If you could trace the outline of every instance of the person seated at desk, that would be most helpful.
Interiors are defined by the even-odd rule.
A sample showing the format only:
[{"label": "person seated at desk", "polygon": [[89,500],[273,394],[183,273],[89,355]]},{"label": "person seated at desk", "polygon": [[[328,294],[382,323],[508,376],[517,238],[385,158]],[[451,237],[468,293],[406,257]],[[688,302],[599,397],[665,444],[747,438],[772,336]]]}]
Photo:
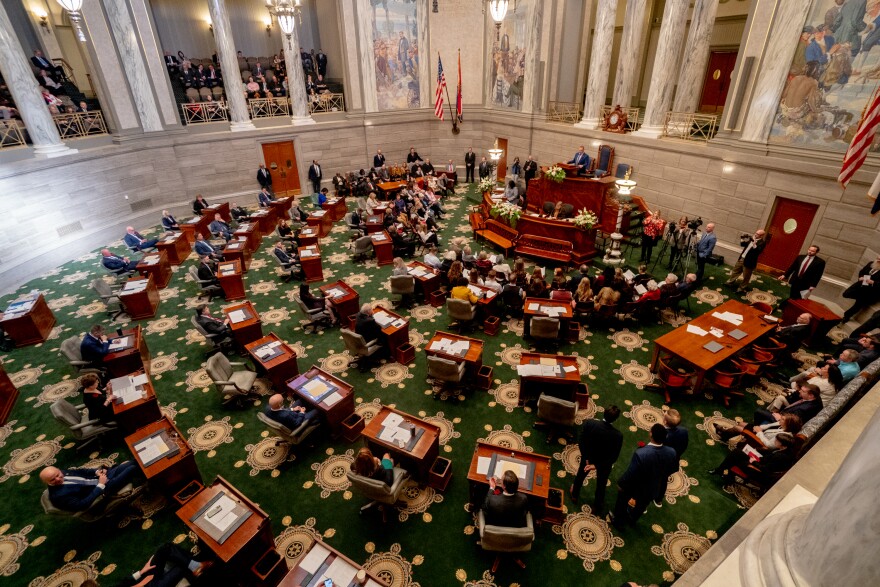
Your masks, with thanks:
[{"label": "person seated at desk", "polygon": [[476,269],[471,269],[468,273],[468,283],[473,285],[477,285],[481,286],[484,285],[483,279],[480,276],[480,272]]},{"label": "person seated at desk", "polygon": [[208,334],[217,335],[214,341],[218,345],[232,340],[232,334],[229,317],[221,320],[212,316],[209,308],[207,304],[200,304],[196,309],[196,321]]},{"label": "person seated at desk", "polygon": [[318,194],[318,206],[320,207],[327,202],[329,192],[328,188],[322,188]]},{"label": "person seated at desk", "polygon": [[40,480],[48,486],[49,499],[54,506],[62,510],[74,512],[79,512],[87,510],[99,496],[106,495],[111,498],[124,496],[119,495],[119,491],[131,481],[138,470],[138,466],[133,461],[125,461],[109,468],[101,467],[96,469],[86,468],[63,470],[53,466],[46,467],[39,474]]},{"label": "person seated at desk", "polygon": [[289,251],[285,250],[283,241],[278,240],[275,244],[272,251],[273,255],[280,261],[282,269],[289,272],[283,279],[286,283],[297,277],[302,277],[302,270],[299,258],[293,250]]},{"label": "person seated at desk", "polygon": [[[116,585],[116,587],[174,587],[184,579],[191,583],[197,583],[198,579],[213,565],[212,561],[198,561],[192,558],[192,555],[176,544],[166,543],[160,546],[140,570],[132,573]],[[87,584],[83,583],[83,587]]]},{"label": "person seated at desk", "polygon": [[278,235],[285,243],[298,245],[298,240],[288,222],[285,218],[279,218],[276,228]]},{"label": "person seated at desk", "polygon": [[123,238],[124,243],[134,250],[142,252],[144,249],[153,248],[157,245],[158,239],[144,239],[140,233],[134,230],[133,226],[128,226],[126,229],[126,233]]},{"label": "person seated at desk", "polygon": [[222,236],[228,243],[232,238],[232,233],[230,227],[223,219],[221,215],[218,213],[214,215],[214,219],[209,225],[209,230],[216,235]]},{"label": "person seated at desk", "polygon": [[258,202],[260,207],[265,208],[269,207],[271,202],[275,201],[276,199],[269,191],[267,187],[262,187],[260,192],[258,194]]},{"label": "person seated at desk", "polygon": [[88,362],[92,368],[102,368],[104,358],[109,352],[110,343],[105,333],[104,328],[100,325],[93,325],[89,331],[84,337],[80,346],[80,352],[83,360]]},{"label": "person seated at desk", "polygon": [[162,210],[162,216],[161,223],[164,229],[168,232],[173,232],[181,230],[179,225],[175,218],[172,216],[168,210]]},{"label": "person seated at desk", "polygon": [[118,275],[136,270],[137,262],[131,260],[127,257],[121,257],[113,254],[110,250],[105,248],[101,250],[102,260],[102,266]]},{"label": "person seated at desk", "polygon": [[505,201],[512,205],[520,205],[520,198],[516,184],[515,180],[510,180],[504,192],[504,197]]},{"label": "person seated at desk", "polygon": [[744,429],[753,429],[757,426],[778,422],[786,414],[792,414],[798,416],[804,424],[819,413],[823,407],[819,389],[816,385],[804,383],[799,388],[788,395],[785,399],[787,405],[776,411],[760,408],[754,411],[753,424],[731,426],[726,428],[717,426],[716,431],[721,438],[726,440],[742,433]]},{"label": "person seated at desk", "polygon": [[366,204],[369,210],[373,210],[382,206],[381,202],[378,199],[376,193],[371,191],[368,195],[366,200]]},{"label": "person seated at desk", "polygon": [[401,257],[394,257],[393,262],[392,276],[405,276],[409,275],[408,268],[404,261]]},{"label": "person seated at desk", "polygon": [[243,207],[238,205],[236,202],[232,202],[230,209],[230,213],[233,219],[238,223],[240,223],[248,219],[250,215],[247,209]]},{"label": "person seated at desk", "polygon": [[[449,284],[454,286],[460,278],[464,277],[464,271],[462,262],[454,259],[450,264],[447,272],[446,273],[447,281]],[[452,251],[448,251],[445,256],[447,258]]]},{"label": "person seated at desk", "polygon": [[434,269],[441,269],[442,265],[442,262],[437,255],[437,247],[432,245],[429,249],[425,255],[424,254],[423,262]]},{"label": "person seated at desk", "polygon": [[493,269],[489,271],[489,272],[486,278],[482,284],[484,287],[488,288],[499,294],[502,288],[502,283],[498,281],[498,273]]},{"label": "person seated at desk", "polygon": [[199,260],[199,265],[197,271],[198,278],[203,281],[210,282],[201,287],[209,287],[213,286],[220,287],[220,283],[215,271],[215,265],[207,255],[200,255]]},{"label": "person seated at desk", "polygon": [[468,282],[467,278],[461,276],[455,281],[450,281],[451,284],[455,284],[450,293],[450,297],[453,299],[467,300],[472,304],[476,304],[482,296],[478,297],[472,292],[468,286]]},{"label": "person seated at desk", "polygon": [[549,295],[547,291],[548,286],[540,267],[535,267],[528,283],[528,287],[526,288],[528,297],[545,298]]},{"label": "person seated at desk", "polygon": [[358,452],[354,460],[350,466],[351,471],[360,476],[381,481],[391,487],[394,477],[393,472],[394,464],[390,454],[385,452],[381,460],[374,456],[368,447],[363,447]]},{"label": "person seated at desk", "polygon": [[320,412],[316,409],[311,409],[307,410],[300,400],[291,401],[290,407],[284,407],[284,396],[281,394],[274,394],[269,399],[265,411],[266,416],[293,431],[307,421],[315,421],[319,416]]},{"label": "person seated at desk", "polygon": [[203,238],[205,237],[198,231],[196,234],[196,241],[194,247],[195,252],[199,257],[206,256],[215,261],[221,261],[224,259],[220,248],[215,247]]},{"label": "person seated at desk", "polygon": [[635,301],[638,303],[643,303],[651,301],[659,301],[661,297],[661,292],[655,280],[649,280],[645,286],[646,290],[645,293],[640,295]]},{"label": "person seated at desk", "polygon": [[355,328],[355,332],[363,337],[365,341],[370,342],[379,339],[381,334],[381,328],[373,317],[372,308],[369,303],[363,303],[356,317]]},{"label": "person seated at desk", "polygon": [[481,508],[487,525],[518,528],[526,526],[526,515],[528,511],[528,497],[518,491],[519,480],[514,472],[508,469],[503,473],[501,481],[501,488],[497,488],[498,483],[494,477],[489,479],[489,491]]},{"label": "person seated at desk", "polygon": [[552,282],[549,297],[551,300],[571,303],[573,298],[571,291],[568,288],[564,277],[556,276]]},{"label": "person seated at desk", "polygon": [[193,212],[199,217],[204,209],[210,207],[210,205],[204,198],[201,194],[198,194],[192,206]]},{"label": "person seated at desk", "polygon": [[325,297],[324,293],[319,290],[321,296],[316,296],[312,294],[307,284],[304,283],[300,285],[299,294],[300,298],[307,308],[312,309],[325,309],[330,316],[332,325],[337,324],[338,320],[335,310],[332,305],[330,298]]},{"label": "person seated at desk", "polygon": [[577,175],[585,175],[589,171],[590,163],[590,157],[585,153],[585,149],[582,144],[578,149],[573,158],[568,164],[578,166]]},{"label": "person seated at desk", "polygon": [[308,218],[308,214],[301,209],[299,205],[299,200],[295,200],[289,212],[289,216],[293,222],[305,222]]},{"label": "person seated at desk", "polygon": [[580,310],[587,311],[593,306],[593,302],[594,294],[592,290],[589,277],[586,276],[581,278],[580,282],[573,295],[573,307]]},{"label": "person seated at desk", "polygon": [[88,410],[88,415],[90,420],[98,419],[103,423],[112,422],[115,418],[112,406],[113,400],[117,397],[112,394],[112,386],[108,383],[105,391],[100,388],[100,379],[98,375],[94,373],[87,373],[81,377],[79,381],[81,389],[83,403]]}]

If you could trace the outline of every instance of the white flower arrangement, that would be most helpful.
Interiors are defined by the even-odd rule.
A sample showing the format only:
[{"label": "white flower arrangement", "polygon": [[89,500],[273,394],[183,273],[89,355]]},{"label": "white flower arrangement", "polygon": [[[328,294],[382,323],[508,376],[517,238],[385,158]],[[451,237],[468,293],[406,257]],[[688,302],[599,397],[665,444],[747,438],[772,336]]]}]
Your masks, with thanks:
[{"label": "white flower arrangement", "polygon": [[522,213],[522,209],[515,205],[505,202],[494,204],[490,210],[490,216],[496,219],[500,217],[506,220],[512,228],[515,228]]},{"label": "white flower arrangement", "polygon": [[573,220],[575,225],[582,230],[590,230],[598,221],[597,215],[593,212],[585,208],[580,210]]},{"label": "white flower arrangement", "polygon": [[551,166],[545,171],[545,175],[548,179],[557,183],[562,183],[566,175],[565,171],[561,167],[557,166]]},{"label": "white flower arrangement", "polygon": [[496,181],[490,178],[487,178],[480,180],[478,188],[480,193],[491,192],[496,186]]}]

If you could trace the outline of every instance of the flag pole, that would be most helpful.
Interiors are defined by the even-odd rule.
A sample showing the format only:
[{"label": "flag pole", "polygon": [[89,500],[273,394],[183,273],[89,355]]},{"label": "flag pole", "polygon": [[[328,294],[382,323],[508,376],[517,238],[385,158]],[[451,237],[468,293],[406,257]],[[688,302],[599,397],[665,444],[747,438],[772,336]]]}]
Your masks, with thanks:
[{"label": "flag pole", "polygon": [[[448,82],[443,86],[446,92],[447,102],[450,110],[452,126],[452,130],[453,134],[459,134],[459,131],[457,123],[457,117],[455,113],[452,108],[451,101],[449,96],[448,87]],[[438,60],[441,59],[439,51],[438,52]]]}]

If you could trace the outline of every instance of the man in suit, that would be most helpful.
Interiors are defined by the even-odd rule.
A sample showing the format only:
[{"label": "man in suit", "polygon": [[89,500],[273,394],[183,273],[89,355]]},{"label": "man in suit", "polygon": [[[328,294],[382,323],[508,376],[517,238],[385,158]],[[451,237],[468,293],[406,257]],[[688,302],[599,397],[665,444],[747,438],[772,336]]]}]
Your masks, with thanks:
[{"label": "man in suit", "polygon": [[430,161],[430,158],[426,158],[426,159],[422,165],[421,168],[425,176],[426,175],[434,175],[435,171],[433,166]]},{"label": "man in suit", "polygon": [[265,208],[269,207],[271,202],[277,199],[272,195],[267,187],[262,187],[258,195],[259,206]]},{"label": "man in suit", "polygon": [[176,56],[172,55],[170,51],[164,51],[164,61],[167,69],[170,75],[175,75],[179,70],[179,62]]},{"label": "man in suit", "polygon": [[135,250],[141,252],[145,249],[154,248],[159,240],[157,239],[152,239],[146,240],[139,232],[135,231],[131,225],[126,228],[126,233],[123,239],[126,245]]},{"label": "man in suit", "polygon": [[376,169],[376,174],[379,180],[385,182],[390,181],[390,174],[388,168],[384,165]]},{"label": "man in suit", "polygon": [[622,446],[623,434],[612,425],[620,415],[620,409],[615,405],[608,405],[605,410],[602,420],[592,419],[585,421],[582,426],[578,442],[580,457],[580,463],[573,483],[569,489],[570,497],[575,504],[579,501],[581,489],[590,470],[596,470],[596,488],[593,509],[593,514],[600,515],[604,507],[604,501],[607,482],[613,465],[618,459]]},{"label": "man in suit", "polygon": [[289,407],[284,407],[284,397],[280,394],[274,394],[269,399],[264,413],[271,419],[281,424],[292,431],[297,429],[306,421],[315,421],[319,416],[319,411],[316,409],[306,409],[299,400],[293,401]]},{"label": "man in suit", "polygon": [[[688,429],[681,425],[681,415],[676,409],[668,409],[664,415],[664,425],[666,429],[666,438],[664,445],[671,448],[675,451],[676,459],[680,460],[688,445],[689,441],[689,436]],[[668,483],[668,476],[661,482],[654,500],[654,506],[661,507]]]},{"label": "man in suit", "polygon": [[35,67],[39,69],[43,69],[53,74],[57,79],[62,80],[66,79],[62,66],[56,66],[53,62],[46,58],[40,50],[34,50],[34,54],[31,60]]},{"label": "man in suit", "polygon": [[634,525],[645,510],[649,501],[656,495],[661,484],[665,483],[667,478],[679,468],[674,448],[664,446],[667,432],[663,424],[657,423],[652,426],[650,433],[650,442],[634,452],[629,467],[618,480],[618,493],[614,511],[611,521],[616,528],[620,529],[627,523]]},{"label": "man in suit", "polygon": [[80,512],[87,510],[99,497],[106,495],[111,499],[124,496],[119,495],[119,491],[130,482],[138,470],[138,466],[132,461],[126,461],[109,468],[103,467],[95,469],[75,469],[63,470],[52,466],[44,468],[40,473],[39,477],[48,487],[50,500],[54,506],[65,511]]},{"label": "man in suit", "polygon": [[465,156],[466,178],[466,183],[474,183],[474,174],[476,161],[476,157],[473,149],[469,147],[467,152]]},{"label": "man in suit", "polygon": [[697,283],[701,283],[703,278],[706,263],[713,253],[717,241],[717,237],[714,232],[715,227],[715,223],[707,223],[701,237],[696,246],[697,260]]},{"label": "man in suit", "polygon": [[497,490],[497,480],[493,477],[489,479],[490,488],[482,507],[487,525],[520,528],[526,526],[526,515],[528,511],[528,498],[523,494],[518,492],[518,486],[519,480],[514,472],[507,469],[502,476],[501,483],[503,490]]},{"label": "man in suit", "polygon": [[179,224],[167,209],[162,211],[162,216],[161,223],[164,229],[168,232],[178,232],[181,230]]},{"label": "man in suit", "polygon": [[818,284],[824,272],[825,261],[817,256],[820,249],[817,245],[813,245],[808,248],[806,255],[798,255],[783,276],[780,277],[780,281],[790,284],[790,299],[802,299],[804,292],[808,296]]},{"label": "man in suit", "polygon": [[209,225],[209,229],[212,233],[221,235],[228,243],[231,240],[232,234],[230,227],[222,218],[221,214],[216,213],[213,220]]},{"label": "man in suit", "polygon": [[810,323],[813,317],[808,313],[802,313],[797,318],[795,323],[785,326],[781,325],[777,326],[773,336],[792,350],[796,350],[807,337],[810,333]]},{"label": "man in suit", "polygon": [[849,337],[844,339],[839,343],[835,352],[841,355],[843,350],[850,349],[855,351],[859,355],[856,361],[860,368],[865,368],[872,362],[877,359],[880,354],[880,338],[876,335],[871,336],[865,335],[854,337]]},{"label": "man in suit", "polygon": [[265,76],[265,70],[258,60],[252,70],[253,79],[257,79],[262,76]]},{"label": "man in suit", "polygon": [[738,293],[745,293],[753,272],[757,265],[758,258],[766,246],[765,234],[765,230],[757,230],[752,237],[745,236],[740,240],[743,244],[743,249],[728,279],[724,284],[732,288],[738,277],[742,276],[742,282],[738,289]]},{"label": "man in suit", "polygon": [[195,252],[199,257],[206,256],[214,261],[222,261],[223,257],[221,249],[215,247],[205,240],[203,235],[198,231],[196,234],[196,241],[194,247]]},{"label": "man in suit", "polygon": [[487,157],[482,157],[479,167],[479,176],[480,180],[486,179],[490,176],[491,172],[491,167],[486,158]]},{"label": "man in suit", "polygon": [[212,63],[205,72],[205,85],[209,88],[213,88],[222,85],[222,78],[220,72],[216,70]]},{"label": "man in suit", "polygon": [[578,149],[573,158],[567,163],[575,165],[578,167],[578,175],[585,175],[589,171],[590,161],[590,157],[585,153],[585,149],[582,144]]},{"label": "man in suit", "polygon": [[373,317],[372,308],[369,304],[365,303],[361,307],[359,312],[356,317],[355,332],[363,337],[366,342],[370,342],[379,339],[381,335],[381,328]]},{"label": "man in suit", "polygon": [[528,189],[528,185],[529,181],[537,176],[538,169],[538,165],[536,161],[534,161],[532,155],[529,155],[527,160],[523,166],[524,179],[526,186],[526,190]]},{"label": "man in suit", "polygon": [[880,256],[878,256],[874,262],[866,264],[859,272],[857,281],[847,288],[843,293],[843,297],[855,300],[854,304],[844,313],[843,321],[848,322],[860,311],[864,308],[868,307],[880,299]]},{"label": "man in suit", "polygon": [[202,288],[217,287],[221,287],[212,262],[207,255],[201,255],[199,259],[199,264],[197,272],[198,278],[202,281],[209,282],[201,286]]},{"label": "man in suit", "polygon": [[322,76],[326,76],[327,66],[327,56],[320,48],[315,56],[315,62],[317,69],[318,75]]},{"label": "man in suit", "polygon": [[232,339],[232,335],[229,318],[221,320],[212,316],[207,304],[200,304],[196,309],[196,322],[207,332],[212,335],[218,335],[214,339],[215,343],[221,344]]},{"label": "man in suit", "polygon": [[81,342],[80,351],[83,360],[89,362],[91,367],[100,369],[103,365],[103,359],[109,352],[110,343],[101,325],[93,325]]},{"label": "man in suit", "polygon": [[321,184],[322,174],[321,167],[318,163],[317,160],[313,160],[312,164],[309,168],[308,175],[309,180],[312,181],[313,193],[319,193]]},{"label": "man in suit", "polygon": [[302,271],[299,259],[295,252],[289,252],[285,250],[282,241],[277,241],[272,251],[275,256],[281,263],[282,269],[290,272],[284,277],[284,281],[288,282],[296,276],[302,276]]},{"label": "man in suit", "polygon": [[137,262],[132,261],[127,257],[121,257],[113,254],[110,250],[105,248],[101,250],[102,260],[102,266],[118,275],[136,270]]},{"label": "man in suit", "polygon": [[382,149],[378,149],[373,159],[373,168],[379,168],[385,165],[385,157],[381,150]]},{"label": "man in suit", "polygon": [[746,429],[751,429],[755,426],[761,426],[779,422],[784,414],[793,414],[798,416],[804,424],[820,412],[823,408],[819,387],[813,384],[809,384],[803,381],[799,387],[785,397],[785,406],[777,411],[772,411],[762,408],[755,410],[752,425],[737,425],[725,428],[716,425],[716,432],[722,439],[726,440],[740,434]]},{"label": "man in suit", "polygon": [[271,172],[266,168],[264,164],[260,164],[257,174],[257,180],[261,187],[262,188],[266,188],[271,190],[272,186],[272,179]]}]

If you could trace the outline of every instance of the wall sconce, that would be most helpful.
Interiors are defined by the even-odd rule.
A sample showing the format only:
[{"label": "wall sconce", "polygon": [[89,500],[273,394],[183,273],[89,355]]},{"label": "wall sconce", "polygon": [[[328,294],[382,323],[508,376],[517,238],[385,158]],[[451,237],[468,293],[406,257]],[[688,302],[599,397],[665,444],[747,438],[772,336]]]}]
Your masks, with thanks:
[{"label": "wall sconce", "polygon": [[265,29],[268,36],[271,36],[272,22],[270,19],[269,21],[265,21]]},{"label": "wall sconce", "polygon": [[433,0],[432,3],[432,11],[433,13],[437,13],[439,12],[438,8],[438,4],[439,4],[438,0]]},{"label": "wall sconce", "polygon": [[44,34],[48,34],[49,32],[48,15],[44,12],[40,11],[35,13],[39,20],[39,24],[44,30]]},{"label": "wall sconce", "polygon": [[212,19],[209,16],[205,18],[205,21],[208,27],[210,32],[213,37],[214,31]]}]

